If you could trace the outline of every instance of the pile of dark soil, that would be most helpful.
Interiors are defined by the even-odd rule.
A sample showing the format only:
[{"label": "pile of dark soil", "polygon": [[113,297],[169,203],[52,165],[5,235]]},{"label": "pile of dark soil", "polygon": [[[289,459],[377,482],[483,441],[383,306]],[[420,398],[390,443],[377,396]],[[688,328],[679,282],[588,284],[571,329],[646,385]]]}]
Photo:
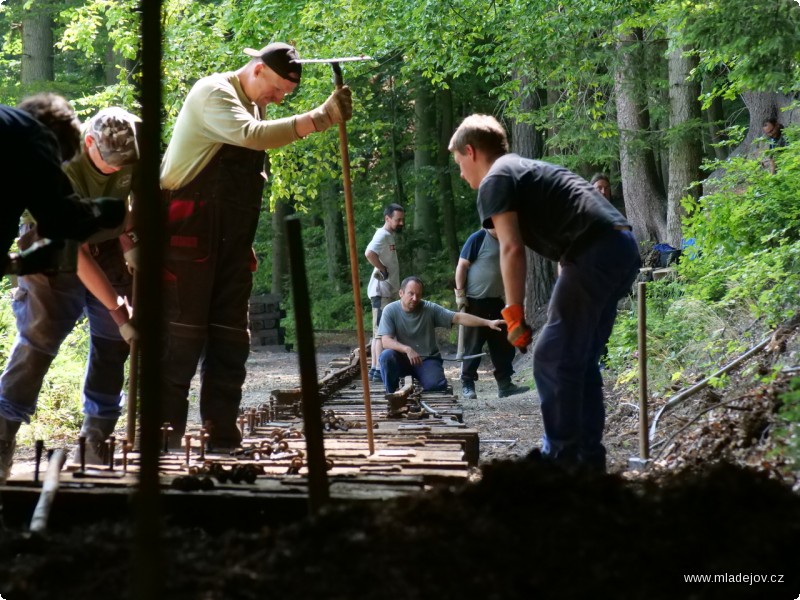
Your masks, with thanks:
[{"label": "pile of dark soil", "polygon": [[[426,494],[373,505],[362,504],[328,508],[316,517],[278,529],[213,532],[224,525],[221,515],[209,515],[209,529],[165,528],[160,545],[164,598],[216,600],[277,598],[316,599],[492,599],[503,600],[615,598],[657,599],[720,598],[797,598],[800,592],[797,544],[800,539],[800,498],[785,485],[755,472],[724,464],[674,474],[656,483],[625,481],[622,477],[568,473],[540,461],[497,462],[484,468],[482,480],[457,489],[438,489]],[[132,533],[126,525],[101,523],[89,527],[40,537],[11,531],[0,538],[0,594],[8,600],[67,598],[130,598]],[[688,582],[689,576],[710,576],[713,583]]]}]

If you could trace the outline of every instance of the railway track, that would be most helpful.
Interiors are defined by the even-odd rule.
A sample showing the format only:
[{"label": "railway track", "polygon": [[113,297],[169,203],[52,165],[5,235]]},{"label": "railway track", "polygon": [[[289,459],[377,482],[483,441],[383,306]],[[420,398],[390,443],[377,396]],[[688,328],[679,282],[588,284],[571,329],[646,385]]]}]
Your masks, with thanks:
[{"label": "railway track", "polygon": [[[422,392],[409,377],[398,392],[386,396],[382,383],[370,383],[374,452],[370,453],[358,354],[355,350],[349,357],[333,360],[319,383],[328,489],[331,502],[376,501],[419,492],[433,485],[463,483],[479,459],[479,433],[463,422],[463,411],[451,388],[443,392]],[[188,429],[182,449],[163,448],[159,458],[159,478],[162,504],[170,519],[187,523],[223,512],[234,520],[240,516],[245,523],[273,523],[301,517],[307,513],[309,481],[302,413],[302,389],[274,389],[261,405],[244,409],[238,421],[244,437],[240,448],[232,450],[218,450],[205,446],[205,431],[198,423]],[[107,514],[111,517],[128,509],[138,481],[140,456],[120,440],[108,440],[114,451],[108,466],[82,465],[68,461],[60,475],[58,495],[50,521],[73,523],[83,515]],[[6,520],[27,520],[42,488],[36,472],[13,476],[1,490]]]}]

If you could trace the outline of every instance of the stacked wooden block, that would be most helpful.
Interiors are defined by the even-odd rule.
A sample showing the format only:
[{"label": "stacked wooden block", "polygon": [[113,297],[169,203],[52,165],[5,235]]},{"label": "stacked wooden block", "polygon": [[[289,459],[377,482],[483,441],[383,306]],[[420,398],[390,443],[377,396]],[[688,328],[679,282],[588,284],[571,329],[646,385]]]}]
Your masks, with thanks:
[{"label": "stacked wooden block", "polygon": [[251,346],[277,351],[291,351],[291,344],[285,344],[285,328],[280,326],[280,320],[286,316],[286,311],[280,308],[281,295],[275,294],[262,294],[251,297],[249,307],[249,323],[251,338]]}]

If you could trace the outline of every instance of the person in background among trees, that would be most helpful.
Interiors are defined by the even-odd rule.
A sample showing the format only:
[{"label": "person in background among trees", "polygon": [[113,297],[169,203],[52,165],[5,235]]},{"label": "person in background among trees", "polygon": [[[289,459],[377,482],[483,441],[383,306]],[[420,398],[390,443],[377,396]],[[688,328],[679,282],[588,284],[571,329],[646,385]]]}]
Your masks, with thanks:
[{"label": "person in background among trees", "polygon": [[[504,292],[499,259],[499,245],[494,228],[483,228],[471,234],[462,248],[455,272],[455,297],[458,310],[489,320],[502,319],[501,313],[505,303],[503,297]],[[516,351],[506,338],[505,332],[485,328],[472,327],[464,329],[464,356],[480,354],[484,344],[487,342],[498,388],[498,399],[528,391],[529,387],[516,385],[510,380],[514,373],[513,364]],[[475,385],[482,356],[463,360],[461,371],[462,394],[465,399],[477,399]]]},{"label": "person in background among trees", "polygon": [[612,202],[611,184],[609,177],[602,173],[597,173],[591,178],[590,183],[607,201]]},{"label": "person in background among trees", "polygon": [[281,147],[349,119],[352,113],[351,93],[347,85],[333,92],[323,104],[307,113],[274,120],[265,120],[266,105],[278,104],[300,84],[302,65],[294,47],[276,41],[259,50],[244,49],[251,60],[236,71],[213,74],[194,83],[179,114],[161,166],[161,185],[168,215],[165,261],[165,315],[167,320],[162,389],[162,420],[171,424],[170,445],[180,446],[187,425],[189,385],[201,361],[200,417],[210,427],[208,445],[219,448],[236,447],[241,440],[237,419],[249,352],[248,309],[256,260],[252,248],[263,196],[265,150]]},{"label": "person in background among trees", "polygon": [[[20,239],[20,248],[24,249],[34,235],[48,238],[85,240],[103,227],[118,228],[126,215],[124,202],[101,197],[92,203],[80,202],[61,166],[62,158],[71,159],[80,148],[80,124],[70,104],[62,96],[46,93],[27,98],[15,109],[0,105],[0,127],[3,143],[1,162],[11,176],[25,182],[25,194],[13,194],[3,203],[4,215],[3,221],[4,235],[9,236],[17,227],[24,208],[29,208],[28,222],[36,221],[35,230],[26,224],[22,226],[29,239]],[[41,263],[18,271],[19,278],[13,304],[18,331],[6,368],[0,380],[0,484],[6,481],[12,465],[17,432],[22,422],[28,422],[34,411],[43,379],[63,339],[75,323],[82,309],[74,306],[79,302],[70,293],[77,277],[73,274],[37,275],[51,265]],[[88,372],[85,384],[85,402],[96,391]]]},{"label": "person in background among trees", "polygon": [[[768,141],[768,146],[769,150],[786,146],[786,139],[782,136],[783,125],[778,122],[773,116],[772,118],[765,119],[762,125],[762,130]],[[764,163],[766,167],[773,175],[776,171],[776,164],[773,156],[769,156]]]},{"label": "person in background among trees", "polygon": [[541,452],[546,458],[568,466],[581,465],[604,472],[606,465],[606,454],[602,442],[605,414],[599,359],[614,324],[618,300],[629,292],[640,265],[638,246],[627,220],[608,202],[604,200],[586,180],[562,167],[509,153],[506,129],[492,116],[475,114],[466,118],[456,130],[449,144],[463,179],[478,192],[477,205],[482,226],[496,229],[500,247],[500,263],[507,305],[501,312],[508,328],[508,340],[523,351],[532,343],[532,330],[525,320],[526,246],[545,257],[560,262],[561,272],[552,293],[547,321],[534,348],[534,377],[540,400],[545,432]]},{"label": "person in background among trees", "polygon": [[384,349],[380,356],[381,371],[386,392],[391,393],[397,390],[400,378],[411,374],[418,380],[425,391],[438,391],[448,388],[443,368],[443,362],[436,339],[435,328],[440,327],[448,328],[454,324],[462,324],[468,327],[488,327],[499,332],[504,324],[502,319],[490,320],[461,312],[453,312],[437,304],[423,300],[424,285],[419,278],[411,276],[404,279],[400,285],[399,300],[391,303],[384,310],[379,329]]},{"label": "person in background among trees", "polygon": [[384,225],[377,229],[372,239],[365,250],[365,257],[374,268],[368,284],[367,293],[372,309],[372,321],[373,337],[371,345],[371,366],[369,374],[370,381],[382,381],[379,358],[383,348],[378,331],[383,309],[397,296],[400,284],[399,271],[399,263],[396,251],[396,243],[395,234],[401,233],[404,227],[404,209],[398,204],[393,203],[384,208]]},{"label": "person in background among trees", "polygon": [[597,173],[591,178],[590,182],[597,191],[621,213],[625,216],[624,200],[620,197],[614,197],[609,177],[603,173]]}]

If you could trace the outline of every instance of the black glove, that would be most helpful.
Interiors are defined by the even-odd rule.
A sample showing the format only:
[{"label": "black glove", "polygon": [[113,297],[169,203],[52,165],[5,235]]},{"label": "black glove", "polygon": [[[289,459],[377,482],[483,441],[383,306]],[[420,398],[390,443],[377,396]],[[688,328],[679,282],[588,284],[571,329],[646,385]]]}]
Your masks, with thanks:
[{"label": "black glove", "polygon": [[124,221],[126,214],[126,206],[124,201],[116,198],[106,197],[100,197],[89,201],[92,206],[92,211],[95,217],[98,228],[113,229],[120,226]]},{"label": "black glove", "polygon": [[65,244],[63,240],[40,240],[24,252],[10,256],[10,260],[6,268],[6,274],[25,275],[40,273],[51,275],[61,272],[68,272],[63,268]]},{"label": "black glove", "polygon": [[37,222],[37,228],[40,236],[52,239],[68,239],[83,241],[103,229],[115,229],[121,225],[126,217],[127,209],[124,200],[115,198],[103,197],[92,199],[79,199],[74,195],[64,199],[64,203],[48,213],[42,214],[41,209],[33,215]]}]

